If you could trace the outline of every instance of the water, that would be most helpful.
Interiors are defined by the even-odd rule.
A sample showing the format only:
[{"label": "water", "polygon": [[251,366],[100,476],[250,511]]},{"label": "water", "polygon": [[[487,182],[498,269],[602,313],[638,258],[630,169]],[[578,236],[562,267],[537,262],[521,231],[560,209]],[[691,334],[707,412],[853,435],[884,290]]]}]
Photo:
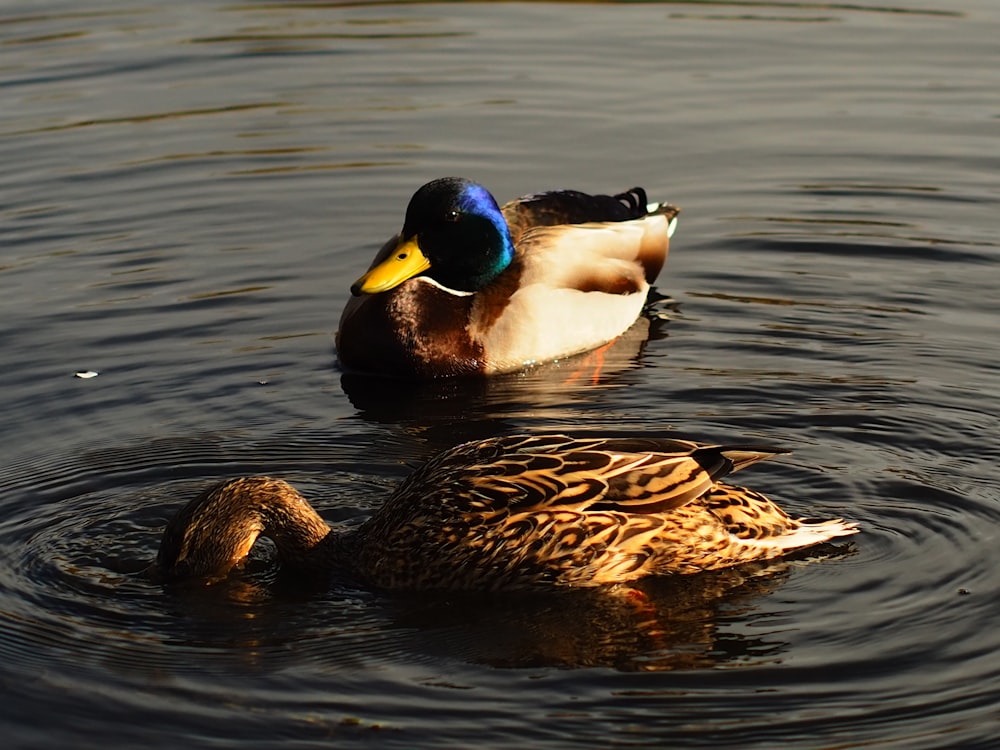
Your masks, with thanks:
[{"label": "water", "polygon": [[[149,3],[112,0],[94,7],[65,2],[9,4],[0,11],[0,328],[3,435],[0,483],[0,722],[7,747],[466,747],[751,746],[766,747],[987,747],[1000,731],[998,489],[997,243],[1000,8],[987,0],[830,4],[469,4]],[[644,627],[645,614],[601,594],[448,599],[389,597],[345,581],[320,592],[288,586],[260,550],[247,573],[208,591],[166,591],[143,576],[168,515],[207,482],[229,475],[272,472],[295,482],[330,522],[364,519],[412,464],[459,440],[512,430],[665,431],[694,439],[780,443],[795,455],[751,470],[745,481],[795,512],[859,520],[864,531],[828,558],[643,585],[662,633]],[[636,184],[684,208],[660,291],[677,300],[614,347],[601,374],[584,358],[482,383],[376,384],[339,373],[329,339],[352,282],[384,239],[399,228],[408,195],[425,180],[453,173],[483,181],[501,199],[552,187],[618,191]]]}]

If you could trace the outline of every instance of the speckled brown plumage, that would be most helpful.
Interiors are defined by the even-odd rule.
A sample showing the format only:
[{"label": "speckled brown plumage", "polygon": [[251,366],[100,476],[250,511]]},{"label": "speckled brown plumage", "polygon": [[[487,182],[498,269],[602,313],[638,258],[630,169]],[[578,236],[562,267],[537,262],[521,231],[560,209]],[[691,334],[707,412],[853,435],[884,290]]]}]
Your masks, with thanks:
[{"label": "speckled brown plumage", "polygon": [[284,565],[309,571],[343,570],[372,585],[388,589],[509,589],[555,585],[588,586],[632,581],[647,575],[688,574],[776,556],[858,531],[856,525],[838,520],[811,522],[791,518],[766,497],[754,491],[721,483],[722,476],[782,451],[752,446],[707,446],[687,441],[663,439],[575,439],[560,435],[506,437],[464,444],[435,456],[404,481],[372,518],[353,531],[333,531],[288,483],[265,477],[234,479],[218,484],[187,505],[166,527],[158,559],[159,568],[171,577],[212,579],[226,574],[249,550],[259,534],[273,538]]}]

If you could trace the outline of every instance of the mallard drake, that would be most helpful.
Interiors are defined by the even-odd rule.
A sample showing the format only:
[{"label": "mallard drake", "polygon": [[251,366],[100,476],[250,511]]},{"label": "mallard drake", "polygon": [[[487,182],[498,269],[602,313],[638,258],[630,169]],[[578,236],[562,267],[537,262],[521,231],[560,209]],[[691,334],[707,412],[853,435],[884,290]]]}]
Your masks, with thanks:
[{"label": "mallard drake", "polygon": [[282,566],[314,575],[342,571],[380,589],[492,590],[553,586],[590,586],[628,582],[650,575],[689,574],[773,557],[859,531],[855,524],[841,520],[813,521],[792,518],[762,494],[718,481],[729,473],[784,451],[769,447],[702,445],[691,441],[653,438],[573,438],[562,435],[522,436],[468,442],[437,455],[403,481],[373,517],[352,530],[333,531],[291,484],[269,477],[239,478],[216,484],[184,507],[166,526],[157,560],[158,569],[169,579],[219,580],[244,559],[260,534],[273,540]]},{"label": "mallard drake", "polygon": [[460,177],[436,179],[420,188],[409,202],[402,231],[383,246],[367,272],[351,287],[352,295],[342,314],[335,342],[340,362],[346,369],[412,377],[429,377],[502,373],[594,349],[616,338],[632,325],[642,310],[651,284],[664,265],[679,209],[667,204],[649,204],[641,187],[613,196],[562,190],[524,196],[500,207],[485,187]]}]

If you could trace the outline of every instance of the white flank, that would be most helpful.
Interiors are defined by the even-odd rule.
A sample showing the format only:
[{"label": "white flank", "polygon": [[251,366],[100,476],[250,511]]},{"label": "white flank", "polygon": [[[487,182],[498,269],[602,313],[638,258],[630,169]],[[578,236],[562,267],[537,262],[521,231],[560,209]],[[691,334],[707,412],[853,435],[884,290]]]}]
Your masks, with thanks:
[{"label": "white flank", "polygon": [[[508,313],[482,339],[493,363],[503,369],[516,369],[528,363],[548,361],[593,349],[616,338],[634,322],[640,313],[645,299],[645,292],[629,295],[601,295],[569,289],[553,289],[540,285],[534,285],[518,290],[509,302]],[[530,327],[522,325],[523,320],[533,321]]]}]

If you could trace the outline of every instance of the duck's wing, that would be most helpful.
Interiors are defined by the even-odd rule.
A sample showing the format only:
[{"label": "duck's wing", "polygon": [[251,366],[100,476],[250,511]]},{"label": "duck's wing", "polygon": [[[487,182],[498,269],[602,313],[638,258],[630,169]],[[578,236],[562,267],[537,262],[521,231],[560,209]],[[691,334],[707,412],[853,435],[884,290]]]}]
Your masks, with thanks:
[{"label": "duck's wing", "polygon": [[[471,506],[486,510],[520,513],[535,510],[563,510],[581,512],[621,512],[631,514],[650,514],[670,511],[706,494],[727,474],[784,451],[773,447],[701,445],[690,441],[650,438],[601,439],[575,439],[564,436],[516,436],[473,444],[451,452],[464,458],[457,467]],[[443,475],[450,472],[442,466]]]},{"label": "duck's wing", "polygon": [[647,285],[655,279],[665,262],[679,209],[669,204],[649,204],[644,189],[637,187],[617,195],[593,195],[571,190],[553,191],[526,196],[506,204],[502,209],[523,266],[521,284],[542,283],[549,287],[602,292],[619,295],[646,291]]},{"label": "duck's wing", "polygon": [[501,209],[510,228],[515,244],[522,233],[530,228],[546,226],[629,221],[657,213],[665,215],[672,219],[680,210],[674,206],[648,202],[646,191],[639,186],[615,195],[593,195],[573,190],[556,190],[527,195],[505,204]]},{"label": "duck's wing", "polygon": [[523,234],[517,247],[522,265],[521,279],[522,289],[537,284],[551,289],[587,292],[601,292],[614,295],[644,294],[663,268],[669,249],[670,223],[663,215],[654,215],[646,218],[616,223],[594,223],[532,228]]}]

